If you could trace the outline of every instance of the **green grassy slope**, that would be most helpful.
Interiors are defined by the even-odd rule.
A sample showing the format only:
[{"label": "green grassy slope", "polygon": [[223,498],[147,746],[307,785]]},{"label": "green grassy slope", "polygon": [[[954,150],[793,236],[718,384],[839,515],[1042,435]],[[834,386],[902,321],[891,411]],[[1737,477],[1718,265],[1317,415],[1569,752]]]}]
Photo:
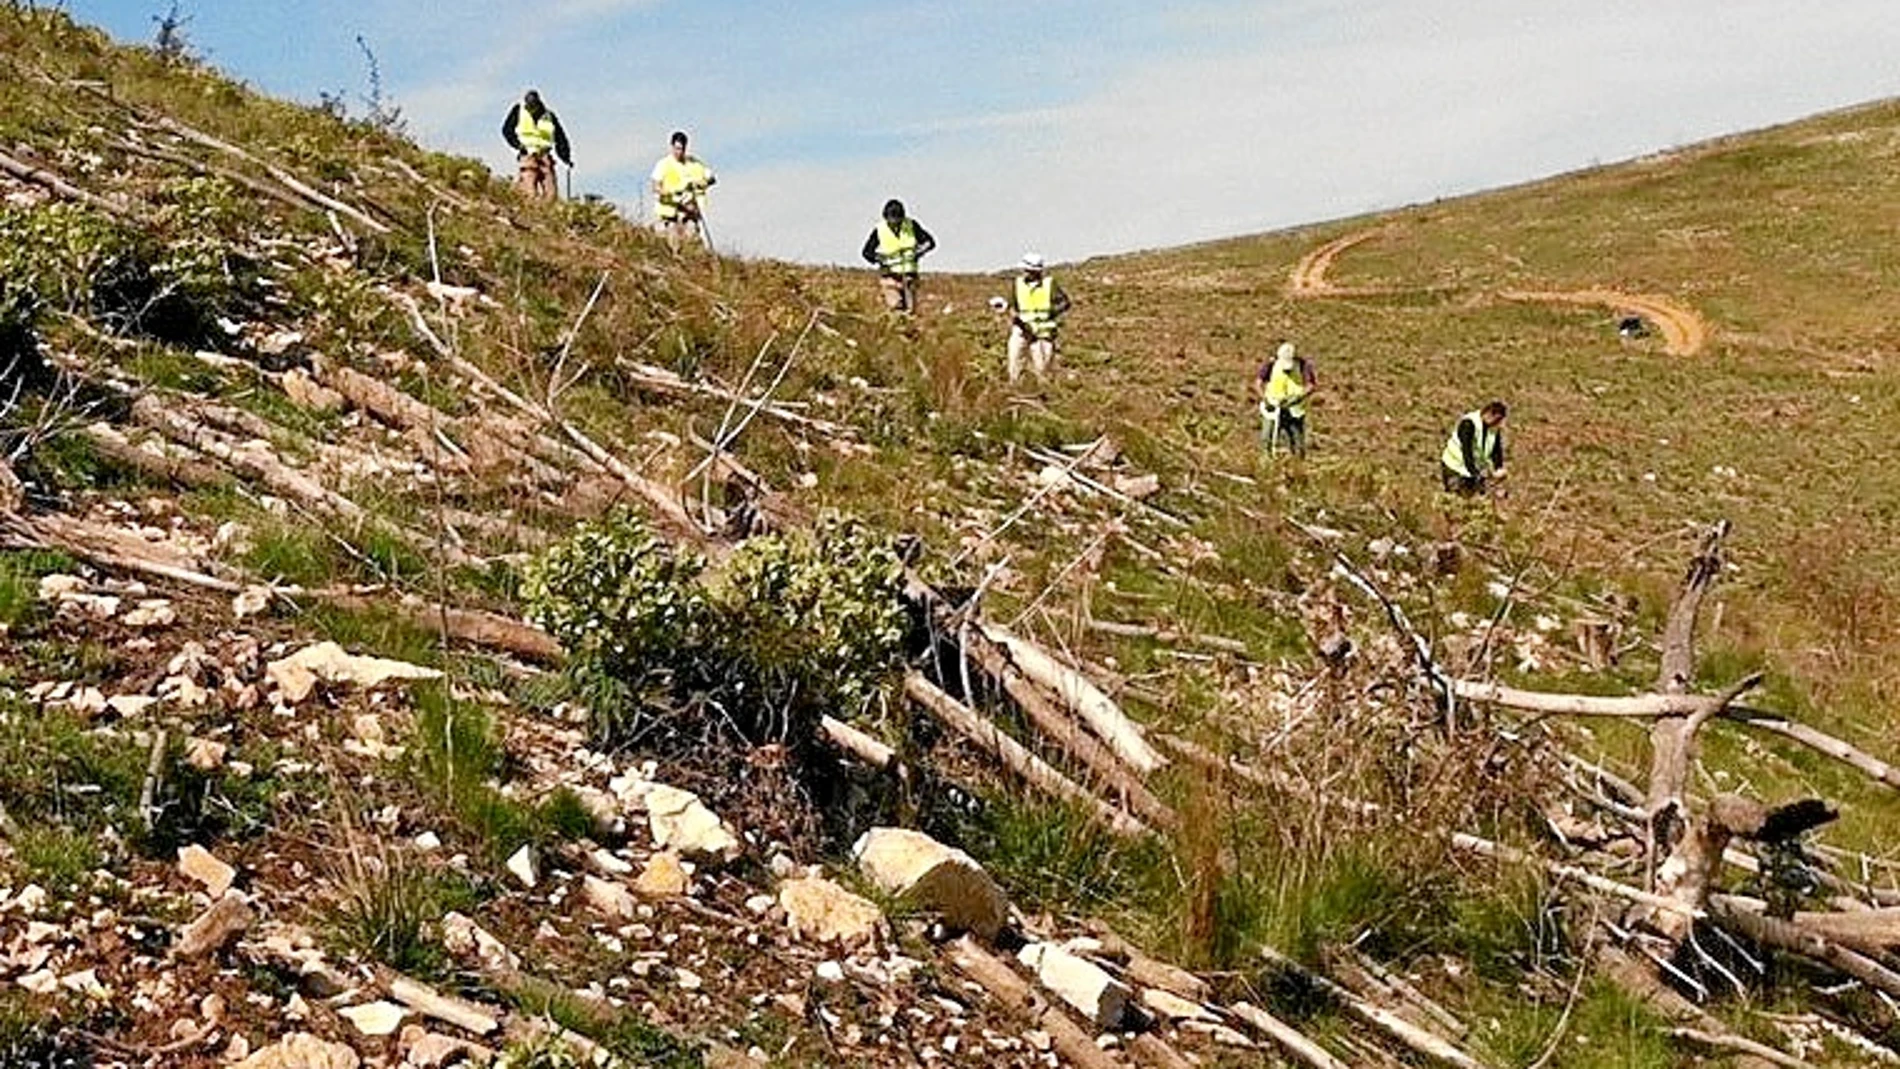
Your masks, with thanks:
[{"label": "green grassy slope", "polygon": [[[695,466],[729,406],[654,392],[629,372],[638,361],[708,383],[764,382],[796,354],[774,396],[853,430],[836,437],[761,417],[732,448],[794,515],[838,509],[923,538],[926,572],[971,587],[987,576],[989,614],[1090,662],[1148,724],[1223,745],[1252,745],[1314,674],[1298,596],[1322,587],[1329,564],[1283,517],[1340,528],[1347,555],[1370,564],[1374,542],[1462,544],[1465,566],[1444,577],[1393,556],[1379,571],[1456,670],[1604,692],[1647,689],[1657,669],[1650,639],[1702,522],[1733,519],[1732,567],[1717,587],[1701,683],[1714,690],[1755,666],[1770,672],[1769,702],[1886,757],[1896,744],[1900,478],[1889,448],[1900,411],[1894,308],[1900,105],[1881,104],[1596,171],[1363,219],[1057,268],[1077,304],[1053,381],[1014,389],[1002,379],[1002,327],[982,306],[1002,278],[930,277],[916,322],[887,319],[868,274],[677,254],[603,205],[526,206],[476,162],[430,153],[388,133],[264,99],[215,74],[112,44],[54,14],[0,14],[0,49],[22,75],[0,81],[0,145],[140,209],[141,259],[188,281],[187,328],[165,337],[83,295],[101,269],[85,256],[98,214],[34,204],[8,219],[52,219],[64,272],[33,279],[41,338],[57,357],[173,401],[216,397],[281,425],[289,455],[358,425],[297,409],[254,377],[192,356],[211,347],[257,362],[265,335],[295,329],[294,360],[313,354],[387,378],[454,415],[487,413],[444,369],[394,293],[414,296],[457,353],[577,424],[646,476],[667,484]],[[1108,914],[1168,954],[1247,975],[1260,937],[1300,949],[1365,931],[1395,960],[1459,954],[1483,966],[1435,991],[1471,1014],[1504,1019],[1485,1042],[1500,1058],[1528,1062],[1566,999],[1543,889],[1418,855],[1407,827],[1369,826],[1333,843],[1319,822],[1178,765],[1158,779],[1161,793],[1191,817],[1183,834],[1124,850],[1004,791],[981,840],[1025,904]],[[196,490],[181,500],[196,523],[242,520],[263,534],[231,567],[310,584],[348,579],[517,612],[515,563],[452,570],[386,532],[277,519],[252,494]],[[1884,853],[1897,800],[1808,754],[1718,725],[1705,749],[1706,780],[1774,799],[1816,791],[1845,805],[1830,842]],[[368,476],[344,484],[378,516],[416,530],[446,504],[560,533],[626,492],[608,482],[539,494],[508,478],[437,486]],[[1259,457],[1246,382],[1281,336],[1318,361],[1314,456],[1301,467]],[[1492,508],[1448,504],[1437,491],[1436,455],[1456,415],[1495,395],[1512,403],[1510,496]],[[1499,292],[1600,289],[1664,297],[1700,313],[1713,332],[1699,353],[1670,356],[1656,338],[1620,341],[1612,309],[1505,301]],[[1067,488],[1043,495],[1043,455],[1102,435],[1119,443],[1127,473],[1160,476],[1155,513]],[[374,214],[385,234],[257,193],[262,166],[177,140],[162,115],[216,135]],[[1603,1045],[1555,1064],[1671,1064],[1640,1012],[1593,986],[1576,1025]],[[99,490],[96,467],[67,435],[28,460],[38,507],[80,506]],[[1487,662],[1473,656],[1472,623],[1500,610],[1493,583],[1514,581],[1513,634],[1550,612],[1561,625],[1533,667],[1504,642]],[[1246,657],[1211,656],[1089,630],[1089,616],[1223,635],[1246,643]],[[1593,672],[1564,647],[1561,626],[1577,615],[1615,616],[1629,644],[1617,667]],[[1378,293],[1294,297],[1287,280],[1301,258],[1332,238],[1377,227],[1333,263],[1329,281]],[[1588,746],[1640,779],[1646,749],[1636,731],[1599,727]],[[1384,753],[1288,753],[1373,782]],[[422,287],[438,275],[493,302],[440,311]],[[1330,698],[1349,750],[1366,704]],[[1432,814],[1477,819],[1478,800],[1441,798]],[[248,323],[242,340],[212,333],[218,315]],[[1361,641],[1380,632],[1376,615],[1355,602]],[[577,333],[574,323],[602,278],[601,299]]]}]

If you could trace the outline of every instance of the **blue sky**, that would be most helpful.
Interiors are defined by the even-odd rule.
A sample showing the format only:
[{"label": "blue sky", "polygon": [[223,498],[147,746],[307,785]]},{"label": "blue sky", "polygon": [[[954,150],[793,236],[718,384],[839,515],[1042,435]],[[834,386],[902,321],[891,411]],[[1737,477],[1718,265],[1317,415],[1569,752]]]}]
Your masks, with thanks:
[{"label": "blue sky", "polygon": [[[575,185],[642,212],[646,174],[676,127],[720,174],[710,217],[722,249],[815,262],[850,262],[886,196],[900,196],[941,241],[931,267],[1000,268],[1031,247],[1057,260],[1255,232],[1505,184],[1900,93],[1900,24],[1887,0],[1196,0],[1178,3],[807,0],[797,3],[619,0],[429,3],[406,0],[181,0],[189,37],[215,66],[272,94],[313,102],[321,91],[367,92],[359,33],[379,55],[385,88],[420,141],[513,170],[498,121],[525,86],[537,85],[568,127],[576,155]],[[71,12],[125,40],[148,41],[167,0],[69,0]]]}]

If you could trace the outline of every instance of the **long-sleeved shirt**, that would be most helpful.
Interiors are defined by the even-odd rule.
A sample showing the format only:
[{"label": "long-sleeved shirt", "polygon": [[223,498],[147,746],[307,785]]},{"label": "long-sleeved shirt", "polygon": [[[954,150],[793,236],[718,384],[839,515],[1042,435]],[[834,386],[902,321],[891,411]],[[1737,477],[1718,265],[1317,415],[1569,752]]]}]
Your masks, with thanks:
[{"label": "long-sleeved shirt", "polygon": [[[878,227],[873,226],[861,250],[861,258],[874,265],[881,265],[882,261],[879,255],[879,236]],[[916,255],[920,257],[936,248],[935,238],[916,220],[910,219],[917,240]]]},{"label": "long-sleeved shirt", "polygon": [[[501,126],[501,130],[506,143],[520,155],[526,152],[520,140],[518,132],[521,105],[518,101],[508,112]],[[571,149],[565,130],[555,113],[550,109],[544,109],[544,115],[553,121],[555,129],[555,155],[564,164],[572,167]]]},{"label": "long-sleeved shirt", "polygon": [[1504,438],[1501,426],[1492,428],[1489,436],[1492,444],[1490,462],[1488,468],[1481,467],[1476,456],[1477,445],[1475,424],[1470,419],[1461,419],[1457,425],[1456,435],[1466,471],[1478,476],[1487,471],[1494,472],[1505,467]]}]

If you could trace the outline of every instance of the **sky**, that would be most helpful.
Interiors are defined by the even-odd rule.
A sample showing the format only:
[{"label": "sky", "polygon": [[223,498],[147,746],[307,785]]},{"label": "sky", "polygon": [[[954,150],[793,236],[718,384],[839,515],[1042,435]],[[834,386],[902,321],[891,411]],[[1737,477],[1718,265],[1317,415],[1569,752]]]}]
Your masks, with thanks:
[{"label": "sky", "polygon": [[[676,128],[719,176],[707,217],[720,251],[821,263],[853,262],[885,199],[897,196],[940,243],[926,267],[957,270],[1003,269],[1031,248],[1055,262],[1272,230],[1510,184],[1900,94],[1900,24],[1889,0],[1193,0],[1161,4],[1131,0],[797,0],[529,0],[517,3],[396,0],[179,0],[187,37],[210,64],[270,94],[308,102],[340,92],[360,114],[369,85],[359,34],[377,56],[385,98],[402,108],[410,133],[428,147],[476,157],[512,176],[499,121],[525,87],[538,87],[574,142],[574,191],[600,193],[641,219],[651,211],[646,176]],[[126,41],[148,42],[169,0],[65,0],[69,11]]]}]

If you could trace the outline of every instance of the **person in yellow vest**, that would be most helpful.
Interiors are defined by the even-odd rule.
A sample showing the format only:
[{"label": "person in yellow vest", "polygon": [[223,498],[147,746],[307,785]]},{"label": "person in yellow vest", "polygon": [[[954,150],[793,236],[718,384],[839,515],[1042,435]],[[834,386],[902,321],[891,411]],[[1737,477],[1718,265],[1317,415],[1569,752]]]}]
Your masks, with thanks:
[{"label": "person in yellow vest", "polygon": [[544,103],[536,90],[530,88],[507,114],[501,128],[504,139],[517,152],[518,166],[517,187],[527,196],[542,199],[556,199],[560,193],[553,159],[572,167],[571,149],[565,131],[556,115]]},{"label": "person in yellow vest", "polygon": [[1468,496],[1486,492],[1490,479],[1501,479],[1506,475],[1504,442],[1501,428],[1507,416],[1507,407],[1502,400],[1493,400],[1482,407],[1461,417],[1447,441],[1441,456],[1441,483],[1446,491]]},{"label": "person in yellow vest", "polygon": [[651,174],[651,185],[656,204],[656,215],[659,226],[676,248],[683,239],[704,237],[704,209],[707,190],[717,181],[715,174],[705,163],[688,152],[688,135],[681,130],[671,133],[669,153],[656,162]]},{"label": "person in yellow vest", "polygon": [[881,221],[872,229],[861,250],[862,258],[878,267],[880,288],[886,307],[902,314],[914,313],[921,258],[936,247],[935,239],[919,222],[908,217],[901,201],[891,198],[883,207]]},{"label": "person in yellow vest", "polygon": [[1251,384],[1261,417],[1261,442],[1271,458],[1283,446],[1296,457],[1303,458],[1306,454],[1306,417],[1308,401],[1317,385],[1311,362],[1297,354],[1295,346],[1289,340],[1278,344],[1274,358],[1261,366]]},{"label": "person in yellow vest", "polygon": [[1029,354],[1031,370],[1039,380],[1044,376],[1054,356],[1060,319],[1072,308],[1070,298],[1046,271],[1043,257],[1037,252],[1027,252],[1023,257],[1009,298],[992,297],[992,307],[1011,316],[1011,330],[1007,345],[1007,370],[1009,382],[1019,381],[1025,351]]}]

